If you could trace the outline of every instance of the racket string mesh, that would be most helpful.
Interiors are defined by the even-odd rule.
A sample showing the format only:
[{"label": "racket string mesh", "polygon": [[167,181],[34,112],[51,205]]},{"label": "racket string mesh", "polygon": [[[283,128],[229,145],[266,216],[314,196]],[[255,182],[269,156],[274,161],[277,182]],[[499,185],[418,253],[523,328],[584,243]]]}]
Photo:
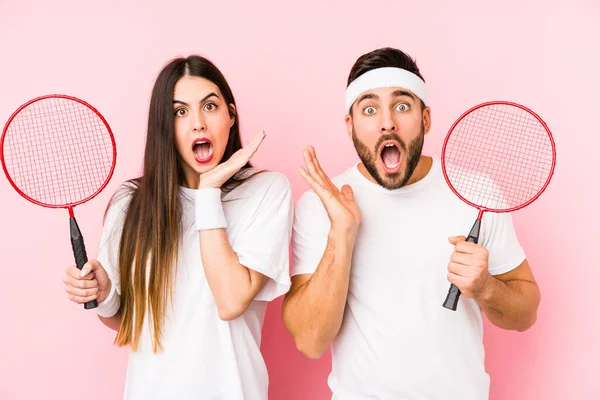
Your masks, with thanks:
[{"label": "racket string mesh", "polygon": [[456,191],[466,200],[476,205],[493,210],[506,210],[518,207],[527,203],[537,196],[546,184],[551,174],[554,162],[554,148],[549,134],[543,124],[532,114],[518,107],[505,104],[494,104],[481,107],[471,112],[458,122],[449,136],[445,148],[443,161],[448,179]]},{"label": "racket string mesh", "polygon": [[15,116],[6,130],[4,142],[4,161],[8,174],[19,190],[32,199],[45,205],[56,206],[68,205],[82,201],[94,195],[105,183],[112,171],[114,159],[114,149],[111,134],[103,121],[92,109],[74,100],[62,98],[45,98],[28,105]]}]

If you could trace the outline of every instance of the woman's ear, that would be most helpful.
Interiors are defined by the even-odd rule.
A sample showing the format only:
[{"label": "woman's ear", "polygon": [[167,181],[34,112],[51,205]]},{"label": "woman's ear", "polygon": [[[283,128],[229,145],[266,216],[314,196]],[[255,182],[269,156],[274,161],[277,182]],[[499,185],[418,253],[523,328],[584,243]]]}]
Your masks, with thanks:
[{"label": "woman's ear", "polygon": [[229,106],[229,114],[231,119],[230,128],[235,124],[237,114],[235,105],[232,103],[230,103]]}]

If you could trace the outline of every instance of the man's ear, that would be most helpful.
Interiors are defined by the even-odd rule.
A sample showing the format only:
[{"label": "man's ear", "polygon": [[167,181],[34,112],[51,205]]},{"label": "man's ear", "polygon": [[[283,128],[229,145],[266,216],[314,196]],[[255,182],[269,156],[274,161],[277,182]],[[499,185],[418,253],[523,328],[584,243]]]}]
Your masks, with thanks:
[{"label": "man's ear", "polygon": [[349,113],[345,116],[345,120],[347,131],[348,136],[352,139],[353,123],[353,118],[351,113]]},{"label": "man's ear", "polygon": [[423,111],[423,118],[424,132],[425,134],[429,133],[431,126],[431,111],[430,107],[427,106]]}]

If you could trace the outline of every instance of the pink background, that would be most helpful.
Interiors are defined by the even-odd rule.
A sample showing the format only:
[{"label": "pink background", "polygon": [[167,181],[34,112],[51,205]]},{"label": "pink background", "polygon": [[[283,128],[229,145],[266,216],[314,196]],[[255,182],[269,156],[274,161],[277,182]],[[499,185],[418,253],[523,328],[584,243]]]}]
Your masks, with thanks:
[{"label": "pink background", "polygon": [[[16,107],[31,98],[48,93],[66,93],[83,98],[98,108],[112,125],[118,145],[118,165],[106,192],[75,210],[91,256],[95,256],[105,204],[120,182],[140,172],[150,90],[157,73],[171,57],[196,53],[208,56],[221,68],[233,88],[241,115],[243,138],[248,141],[266,123],[269,135],[254,160],[259,167],[284,172],[292,182],[295,200],[308,188],[294,169],[301,164],[301,151],[308,143],[316,146],[326,171],[335,176],[356,160],[353,148],[345,133],[343,106],[345,79],[356,57],[379,46],[397,46],[417,58],[430,90],[433,126],[426,140],[426,153],[439,155],[447,128],[465,109],[484,100],[503,99],[521,102],[542,115],[554,133],[558,151],[557,172],[546,193],[530,207],[514,214],[515,224],[543,294],[537,324],[525,333],[506,332],[486,323],[487,367],[492,376],[491,399],[600,399],[597,362],[600,358],[598,300],[600,219],[594,211],[598,203],[597,170],[598,127],[591,119],[598,116],[600,11],[598,0],[542,1],[509,0],[498,2],[460,1],[308,1],[289,3],[274,1],[172,1],[145,1],[130,5],[110,0],[94,6],[86,2],[1,0],[0,5],[0,122],[2,126]],[[40,208],[20,198],[0,176],[0,262],[2,281],[0,292],[0,399],[116,399],[122,396],[127,350],[112,347],[113,332],[104,328],[94,315],[67,301],[61,277],[66,266],[72,263],[66,211]],[[270,374],[271,399],[329,399],[326,381],[330,366],[329,353],[317,362],[300,356],[280,319],[281,298],[270,306],[264,328],[263,348]]]}]

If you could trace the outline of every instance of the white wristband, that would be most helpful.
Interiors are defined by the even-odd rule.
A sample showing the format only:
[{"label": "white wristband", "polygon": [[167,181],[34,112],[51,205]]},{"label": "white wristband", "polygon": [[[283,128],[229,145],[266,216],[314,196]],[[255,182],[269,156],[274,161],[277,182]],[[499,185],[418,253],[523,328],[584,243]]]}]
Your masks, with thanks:
[{"label": "white wristband", "polygon": [[100,316],[107,318],[114,316],[118,312],[120,305],[120,296],[117,292],[113,282],[109,294],[106,299],[99,303],[96,309],[96,313]]},{"label": "white wristband", "polygon": [[208,230],[213,229],[226,228],[227,224],[221,200],[221,189],[215,188],[209,188],[205,189],[200,189],[195,191],[195,225],[197,230]]}]

